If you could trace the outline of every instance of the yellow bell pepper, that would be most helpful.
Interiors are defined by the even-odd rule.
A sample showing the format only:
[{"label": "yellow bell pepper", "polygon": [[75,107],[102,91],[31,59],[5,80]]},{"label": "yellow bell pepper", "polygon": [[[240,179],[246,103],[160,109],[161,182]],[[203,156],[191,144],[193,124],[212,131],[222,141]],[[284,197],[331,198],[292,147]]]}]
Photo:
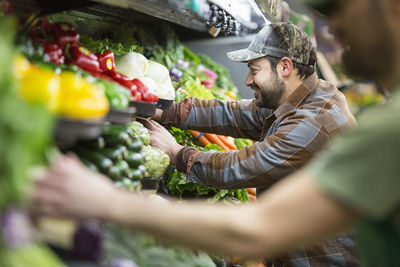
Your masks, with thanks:
[{"label": "yellow bell pepper", "polygon": [[59,114],[74,119],[93,120],[102,118],[109,111],[109,103],[107,99],[102,85],[94,84],[91,83],[86,79],[72,72],[66,71],[60,73],[61,86],[60,103]]},{"label": "yellow bell pepper", "polygon": [[19,65],[19,63],[16,65],[19,70],[23,69],[23,72],[19,72],[20,78],[20,93],[23,99],[32,104],[38,104],[46,106],[50,111],[57,112],[59,105],[60,83],[59,77],[52,71],[47,69],[43,69],[35,66],[30,66],[27,68],[26,62]]}]

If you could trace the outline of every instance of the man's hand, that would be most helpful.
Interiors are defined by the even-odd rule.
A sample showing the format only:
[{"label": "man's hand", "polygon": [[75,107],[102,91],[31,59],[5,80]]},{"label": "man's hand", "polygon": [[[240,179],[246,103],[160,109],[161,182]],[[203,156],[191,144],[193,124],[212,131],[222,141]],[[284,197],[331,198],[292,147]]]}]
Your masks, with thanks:
[{"label": "man's hand", "polygon": [[172,163],[175,163],[177,154],[184,147],[177,143],[174,137],[162,126],[158,123],[152,120],[147,120],[142,123],[148,128],[151,138],[151,145],[158,148],[162,150],[169,156]]},{"label": "man's hand", "polygon": [[116,188],[109,179],[99,174],[92,171],[85,166],[72,154],[67,156],[58,156],[48,171],[35,180],[33,191],[31,196],[33,201],[32,207],[33,211],[42,214],[54,216],[70,216],[80,218],[103,218],[108,216],[113,210],[111,204],[114,198],[123,191]]}]

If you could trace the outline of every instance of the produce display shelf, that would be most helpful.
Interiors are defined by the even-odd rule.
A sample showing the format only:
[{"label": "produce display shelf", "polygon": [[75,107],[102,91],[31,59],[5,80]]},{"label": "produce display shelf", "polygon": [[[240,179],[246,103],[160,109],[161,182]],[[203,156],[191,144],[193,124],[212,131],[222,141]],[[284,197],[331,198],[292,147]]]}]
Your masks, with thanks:
[{"label": "produce display shelf", "polygon": [[195,13],[188,10],[186,8],[178,9],[174,6],[168,4],[168,1],[154,0],[142,1],[144,0],[95,0],[96,3],[104,4],[89,7],[85,10],[99,12],[104,12],[104,14],[121,16],[125,19],[127,14],[120,9],[131,10],[135,10],[148,15],[172,22],[197,31],[206,32],[207,28],[203,19]]},{"label": "produce display shelf", "polygon": [[[15,0],[15,2],[26,6],[32,6],[38,9],[37,15],[39,16],[52,14],[70,10],[74,10],[104,18],[107,20],[112,19],[120,21],[136,16],[138,12],[177,24],[184,27],[200,32],[206,32],[210,30],[206,23],[210,15],[206,13],[202,16],[186,7],[182,7],[177,4],[170,4],[174,1],[158,0],[93,0],[89,1],[65,0],[57,1],[43,0],[39,1],[35,0]],[[233,17],[241,24],[252,31],[257,28],[258,24],[243,17],[238,11],[241,7],[234,1],[208,0],[209,3],[218,5]],[[176,0],[176,2],[185,2]]]}]

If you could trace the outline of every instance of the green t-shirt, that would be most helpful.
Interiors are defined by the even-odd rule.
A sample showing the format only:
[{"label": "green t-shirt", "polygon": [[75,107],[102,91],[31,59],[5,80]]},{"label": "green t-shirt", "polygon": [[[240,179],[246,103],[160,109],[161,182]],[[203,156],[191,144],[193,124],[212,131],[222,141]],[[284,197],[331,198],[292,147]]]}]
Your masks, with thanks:
[{"label": "green t-shirt", "polygon": [[313,176],[322,189],[337,199],[361,213],[363,218],[357,225],[357,240],[365,266],[377,267],[386,266],[400,266],[400,85],[390,103],[382,107],[373,108],[360,115],[358,127],[347,132],[335,139],[333,143],[329,148],[306,168]]}]

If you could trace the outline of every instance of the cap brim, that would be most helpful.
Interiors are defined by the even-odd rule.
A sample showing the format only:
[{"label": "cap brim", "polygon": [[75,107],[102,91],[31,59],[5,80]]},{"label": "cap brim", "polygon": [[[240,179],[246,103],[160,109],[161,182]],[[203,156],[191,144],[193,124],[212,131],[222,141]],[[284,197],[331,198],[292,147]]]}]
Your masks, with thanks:
[{"label": "cap brim", "polygon": [[246,62],[251,60],[260,58],[266,56],[265,54],[257,53],[246,48],[244,49],[228,52],[227,54],[228,58],[234,61],[239,62]]}]

